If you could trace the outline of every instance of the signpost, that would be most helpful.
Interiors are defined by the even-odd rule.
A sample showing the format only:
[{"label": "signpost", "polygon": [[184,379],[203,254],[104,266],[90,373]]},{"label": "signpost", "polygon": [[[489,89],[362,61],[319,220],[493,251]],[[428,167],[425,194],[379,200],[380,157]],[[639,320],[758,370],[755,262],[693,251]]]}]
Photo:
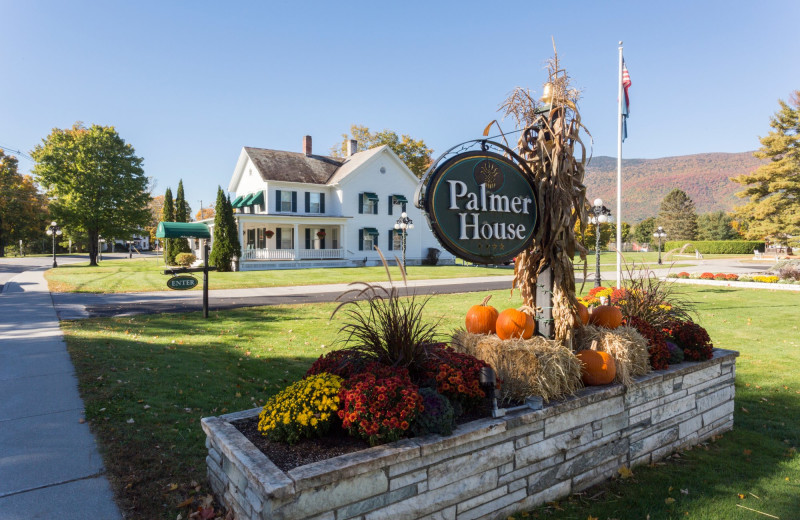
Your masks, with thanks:
[{"label": "signpost", "polygon": [[198,283],[197,279],[190,276],[178,276],[186,273],[203,272],[203,317],[208,319],[208,272],[217,268],[208,265],[209,250],[208,239],[212,238],[206,224],[198,223],[160,222],[155,237],[162,238],[196,238],[203,239],[203,253],[204,263],[203,267],[191,268],[184,267],[166,268],[164,274],[173,276],[167,283],[168,288],[176,290],[186,290],[195,287]]}]

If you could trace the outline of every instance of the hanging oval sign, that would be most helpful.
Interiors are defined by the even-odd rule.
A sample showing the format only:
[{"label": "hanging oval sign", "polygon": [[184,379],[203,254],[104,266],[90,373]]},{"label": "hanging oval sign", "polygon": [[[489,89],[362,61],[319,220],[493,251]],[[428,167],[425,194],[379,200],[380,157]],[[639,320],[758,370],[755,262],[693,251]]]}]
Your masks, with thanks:
[{"label": "hanging oval sign", "polygon": [[536,190],[531,173],[523,170],[519,164],[504,156],[490,151],[479,150],[457,154],[435,168],[426,189],[423,203],[432,231],[444,248],[456,256],[471,262],[483,264],[497,264],[509,262],[518,254],[530,246],[534,238],[538,215]]},{"label": "hanging oval sign", "polygon": [[167,280],[167,285],[170,289],[177,290],[188,290],[193,288],[198,285],[198,279],[190,276],[176,276]]}]

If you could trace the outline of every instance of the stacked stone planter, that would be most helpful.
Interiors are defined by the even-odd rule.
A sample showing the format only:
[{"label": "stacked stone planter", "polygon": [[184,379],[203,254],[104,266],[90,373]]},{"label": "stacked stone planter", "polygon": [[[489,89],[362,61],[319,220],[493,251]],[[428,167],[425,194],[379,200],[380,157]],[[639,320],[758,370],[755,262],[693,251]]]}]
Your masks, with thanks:
[{"label": "stacked stone planter", "polygon": [[273,519],[362,520],[427,518],[448,520],[497,519],[565,496],[610,478],[623,465],[633,466],[658,460],[678,449],[693,445],[711,436],[733,428],[735,352],[717,349],[711,361],[683,363],[639,378],[629,387],[618,385],[583,389],[576,397],[552,402],[539,411],[517,411],[500,418],[489,418],[462,425],[450,437],[431,436],[407,439],[282,472],[231,425],[232,421],[257,415],[260,408],[202,420],[207,437],[209,478],[215,494],[240,519]]}]

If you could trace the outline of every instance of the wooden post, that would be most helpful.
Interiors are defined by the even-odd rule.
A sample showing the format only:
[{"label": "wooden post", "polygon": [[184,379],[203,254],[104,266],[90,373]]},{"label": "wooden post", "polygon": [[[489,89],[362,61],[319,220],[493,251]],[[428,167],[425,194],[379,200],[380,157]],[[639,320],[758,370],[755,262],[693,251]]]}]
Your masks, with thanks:
[{"label": "wooden post", "polygon": [[208,241],[206,238],[204,241],[204,258],[203,281],[203,317],[208,319],[208,264],[209,248]]},{"label": "wooden post", "polygon": [[537,308],[542,310],[536,312],[535,320],[537,325],[538,334],[552,340],[554,336],[554,325],[552,311],[554,282],[551,268],[548,267],[540,273],[536,282],[535,300]]}]

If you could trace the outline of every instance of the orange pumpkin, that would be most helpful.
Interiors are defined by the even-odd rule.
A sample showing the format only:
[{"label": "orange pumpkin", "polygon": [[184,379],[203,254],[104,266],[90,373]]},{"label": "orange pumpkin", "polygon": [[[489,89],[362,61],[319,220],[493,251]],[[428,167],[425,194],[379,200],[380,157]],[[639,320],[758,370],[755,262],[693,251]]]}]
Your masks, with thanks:
[{"label": "orange pumpkin", "polygon": [[534,321],[532,316],[526,313],[516,309],[506,309],[499,314],[496,324],[496,331],[499,338],[504,340],[512,338],[519,338],[528,339],[532,337],[534,330]]},{"label": "orange pumpkin", "polygon": [[470,308],[466,315],[466,330],[471,333],[476,334],[494,334],[496,331],[496,324],[499,314],[496,308],[487,305],[488,301],[491,299],[492,295],[488,295],[480,305],[475,305]]},{"label": "orange pumpkin", "polygon": [[594,308],[589,318],[591,324],[610,329],[614,329],[620,326],[622,322],[622,314],[619,308],[609,305],[602,305]]},{"label": "orange pumpkin", "polygon": [[614,380],[616,373],[615,361],[612,356],[605,352],[587,349],[579,351],[576,355],[582,364],[581,373],[582,380],[586,386],[593,386],[609,384]]},{"label": "orange pumpkin", "polygon": [[582,324],[585,325],[589,322],[589,312],[586,306],[579,302],[577,306],[577,312]]}]

